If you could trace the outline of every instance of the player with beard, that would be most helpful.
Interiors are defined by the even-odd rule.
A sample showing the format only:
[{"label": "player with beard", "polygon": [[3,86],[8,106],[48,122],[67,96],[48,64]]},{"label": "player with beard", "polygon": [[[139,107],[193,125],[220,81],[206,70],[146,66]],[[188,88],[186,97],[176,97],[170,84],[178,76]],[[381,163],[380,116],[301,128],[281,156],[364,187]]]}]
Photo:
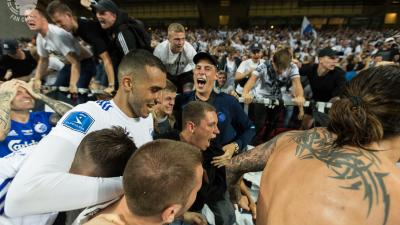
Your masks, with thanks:
[{"label": "player with beard", "polygon": [[[48,137],[39,143],[35,152],[31,155],[15,178],[7,197],[5,211],[10,216],[20,216],[24,215],[77,209],[90,206],[113,199],[122,194],[122,185],[121,178],[97,178],[72,175],[67,172],[75,154],[77,147],[85,135],[92,131],[118,126],[125,128],[129,133],[136,146],[140,146],[152,140],[153,126],[153,119],[150,113],[166,83],[166,69],[160,60],[147,51],[143,50],[139,50],[128,53],[120,64],[118,71],[120,87],[112,101],[103,101],[89,102],[77,106],[71,110],[63,117],[55,128],[49,133]],[[22,203],[24,207],[20,208]]]}]

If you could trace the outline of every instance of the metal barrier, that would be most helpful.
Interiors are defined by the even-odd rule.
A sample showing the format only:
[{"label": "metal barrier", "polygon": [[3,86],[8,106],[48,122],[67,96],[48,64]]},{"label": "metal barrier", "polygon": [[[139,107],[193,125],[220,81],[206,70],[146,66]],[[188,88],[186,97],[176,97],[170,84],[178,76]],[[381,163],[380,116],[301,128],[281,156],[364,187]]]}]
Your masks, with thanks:
[{"label": "metal barrier", "polygon": [[[266,107],[273,108],[276,106],[296,106],[296,105],[292,100],[288,99],[269,97],[266,97],[262,98],[253,98],[252,103],[264,104]],[[331,108],[332,104],[331,102],[308,101],[307,101],[304,102],[304,107],[311,107],[316,108],[318,112],[325,113],[325,109],[327,109]],[[244,109],[246,113],[247,115],[248,113],[248,108],[249,104],[244,104]],[[241,97],[238,99],[240,103],[244,103],[244,99],[245,98]]]}]

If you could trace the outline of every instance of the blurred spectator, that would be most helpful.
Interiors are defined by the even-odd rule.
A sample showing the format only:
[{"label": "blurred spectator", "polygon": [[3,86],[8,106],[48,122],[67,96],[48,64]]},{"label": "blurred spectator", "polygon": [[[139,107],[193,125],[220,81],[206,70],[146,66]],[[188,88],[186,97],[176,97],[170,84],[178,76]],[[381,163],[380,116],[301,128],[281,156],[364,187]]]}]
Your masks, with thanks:
[{"label": "blurred spectator", "polygon": [[193,75],[192,71],[194,68],[193,58],[196,53],[196,51],[190,43],[186,41],[186,36],[184,27],[178,23],[171,23],[168,28],[168,40],[164,41],[157,46],[154,51],[154,55],[158,57],[164,64],[167,68],[168,73],[167,78],[174,83],[178,90],[178,93],[182,93],[184,91],[191,91],[191,88],[186,89],[187,85],[192,84],[193,87]]}]

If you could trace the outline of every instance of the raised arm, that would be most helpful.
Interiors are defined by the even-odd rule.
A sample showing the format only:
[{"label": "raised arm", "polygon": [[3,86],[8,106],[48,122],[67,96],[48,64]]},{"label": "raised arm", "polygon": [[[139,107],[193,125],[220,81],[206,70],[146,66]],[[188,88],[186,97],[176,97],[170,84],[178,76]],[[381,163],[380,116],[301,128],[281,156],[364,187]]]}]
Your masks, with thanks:
[{"label": "raised arm", "polygon": [[71,72],[69,84],[69,92],[74,94],[78,93],[78,91],[77,84],[80,76],[80,72],[81,68],[80,67],[80,63],[79,58],[76,53],[72,52],[70,52],[65,56],[68,61],[71,65]]},{"label": "raised arm", "polygon": [[24,81],[12,80],[10,81],[4,82],[0,87],[0,141],[2,141],[6,138],[11,126],[11,118],[10,116],[11,112],[11,103],[15,96],[17,91],[18,86]]}]

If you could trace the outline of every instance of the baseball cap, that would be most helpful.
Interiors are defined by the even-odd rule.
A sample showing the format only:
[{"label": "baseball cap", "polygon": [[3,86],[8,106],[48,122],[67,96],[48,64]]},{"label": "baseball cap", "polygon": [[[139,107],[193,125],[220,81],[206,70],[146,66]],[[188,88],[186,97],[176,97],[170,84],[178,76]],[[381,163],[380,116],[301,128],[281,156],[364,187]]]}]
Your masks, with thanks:
[{"label": "baseball cap", "polygon": [[261,50],[262,48],[261,44],[255,43],[250,46],[250,51],[252,52],[256,52]]},{"label": "baseball cap", "polygon": [[328,47],[321,49],[318,54],[318,57],[324,57],[326,56],[331,57],[336,57],[338,56],[338,52],[334,51],[332,48]]},{"label": "baseball cap", "polygon": [[15,54],[18,47],[18,43],[16,39],[4,39],[2,43],[2,53],[3,55],[10,54]]},{"label": "baseball cap", "polygon": [[217,59],[213,56],[208,53],[204,52],[200,52],[196,54],[193,59],[193,61],[196,65],[200,60],[205,59],[207,59],[211,64],[217,67],[218,63]]},{"label": "baseball cap", "polygon": [[101,0],[97,2],[99,3],[93,5],[93,6],[96,10],[97,11],[109,11],[115,14],[117,14],[117,13],[119,9],[117,5],[111,0]]}]

